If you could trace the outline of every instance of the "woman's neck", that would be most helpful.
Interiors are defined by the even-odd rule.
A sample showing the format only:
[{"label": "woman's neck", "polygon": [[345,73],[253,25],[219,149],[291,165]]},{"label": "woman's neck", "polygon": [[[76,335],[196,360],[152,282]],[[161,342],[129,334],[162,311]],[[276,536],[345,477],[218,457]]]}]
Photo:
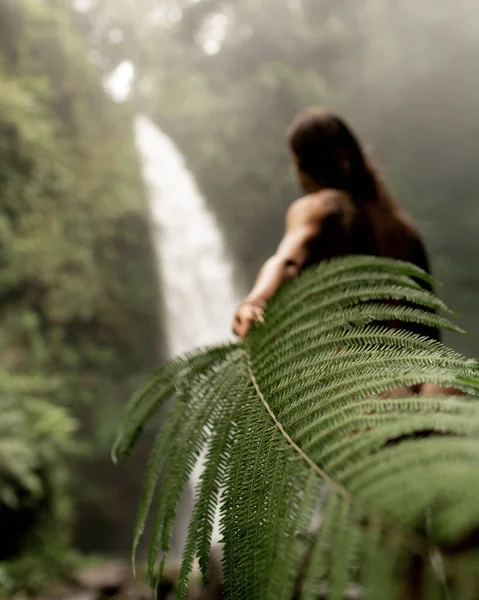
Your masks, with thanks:
[{"label": "woman's neck", "polygon": [[321,191],[328,186],[323,185],[316,181],[306,174],[302,172],[298,172],[298,177],[300,186],[306,194],[312,194],[317,193]]}]

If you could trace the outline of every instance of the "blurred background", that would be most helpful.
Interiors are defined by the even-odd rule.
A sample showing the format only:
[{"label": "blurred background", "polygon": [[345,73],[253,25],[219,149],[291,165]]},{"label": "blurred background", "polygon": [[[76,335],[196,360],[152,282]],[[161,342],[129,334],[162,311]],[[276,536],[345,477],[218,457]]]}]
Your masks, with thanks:
[{"label": "blurred background", "polygon": [[[445,340],[468,355],[477,355],[479,263],[479,116],[479,3],[472,0],[111,0],[0,0],[0,346],[3,358],[0,367],[0,589],[7,595],[39,587],[78,566],[79,556],[125,559],[129,555],[134,517],[152,432],[148,433],[129,464],[113,467],[109,450],[127,398],[157,364],[178,352],[227,338],[234,305],[251,284],[260,265],[273,252],[281,236],[286,208],[299,194],[288,164],[284,131],[295,114],[307,105],[322,105],[342,113],[368,146],[397,199],[413,217],[426,241],[435,275],[445,284],[439,293],[457,314],[457,321],[474,335]],[[178,523],[174,554],[180,551],[185,523]]]}]

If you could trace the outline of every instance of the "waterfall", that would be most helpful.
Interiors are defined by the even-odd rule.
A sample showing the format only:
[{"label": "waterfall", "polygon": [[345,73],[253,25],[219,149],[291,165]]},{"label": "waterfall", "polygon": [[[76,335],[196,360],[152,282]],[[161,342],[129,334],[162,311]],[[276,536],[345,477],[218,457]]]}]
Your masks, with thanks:
[{"label": "waterfall", "polygon": [[[172,357],[202,346],[224,342],[231,337],[230,331],[233,312],[239,300],[234,286],[232,265],[228,260],[224,241],[215,219],[208,209],[181,155],[171,140],[165,135],[147,118],[140,116],[135,121],[135,138],[149,200],[152,230],[158,268],[158,275],[163,296],[168,353]],[[195,485],[201,472],[201,463],[194,471],[191,485]],[[174,545],[182,546],[182,539]],[[178,536],[184,537],[184,529]]]},{"label": "waterfall", "polygon": [[233,281],[232,264],[227,260],[224,241],[214,217],[208,210],[200,193],[180,154],[170,139],[145,117],[138,117],[136,121],[136,142],[142,165],[142,170],[148,191],[159,277],[164,296],[168,349],[171,357],[202,346],[222,342],[229,338],[232,317],[238,298]]}]

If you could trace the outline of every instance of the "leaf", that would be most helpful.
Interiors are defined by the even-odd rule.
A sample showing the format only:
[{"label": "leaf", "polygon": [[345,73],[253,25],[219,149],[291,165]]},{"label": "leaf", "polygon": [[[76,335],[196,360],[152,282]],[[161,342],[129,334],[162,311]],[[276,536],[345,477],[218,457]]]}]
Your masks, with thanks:
[{"label": "leaf", "polygon": [[[214,515],[219,502],[224,551],[224,593],[226,600],[290,600],[294,587],[303,587],[303,598],[314,600],[325,591],[332,600],[340,600],[351,584],[358,585],[368,600],[398,599],[416,575],[434,598],[441,592],[430,573],[430,556],[440,556],[451,599],[462,593],[472,598],[478,590],[477,563],[469,558],[466,550],[447,554],[472,536],[479,525],[479,471],[479,404],[463,396],[427,398],[409,393],[383,397],[383,393],[429,381],[474,395],[479,389],[478,363],[414,331],[414,324],[457,329],[436,312],[443,304],[409,278],[421,279],[424,274],[411,265],[372,257],[345,257],[309,270],[286,286],[268,306],[265,323],[251,332],[246,344],[227,345],[179,359],[159,370],[150,386],[132,401],[117,445],[121,456],[127,456],[137,437],[159,406],[172,397],[173,407],[152,452],[135,538],[136,546],[154,497],[160,470],[163,482],[157,496],[149,562],[151,584],[157,585],[169,546],[178,501],[199,456],[206,450],[204,469],[198,486],[177,590],[179,598],[186,598],[192,564],[197,556],[206,581]],[[311,529],[319,501],[326,490],[321,524],[317,531]],[[407,324],[408,330],[386,324],[397,320]],[[155,563],[160,552],[164,554],[158,568]],[[301,564],[307,560],[307,567],[302,576]]]}]

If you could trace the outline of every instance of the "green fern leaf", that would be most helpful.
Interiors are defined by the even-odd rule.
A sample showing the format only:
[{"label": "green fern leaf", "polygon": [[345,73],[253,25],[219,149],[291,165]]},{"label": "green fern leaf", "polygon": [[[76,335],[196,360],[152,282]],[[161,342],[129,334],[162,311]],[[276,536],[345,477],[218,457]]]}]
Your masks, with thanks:
[{"label": "green fern leaf", "polygon": [[[475,546],[479,522],[479,404],[471,398],[479,392],[478,362],[464,357],[440,343],[413,332],[411,325],[461,331],[439,312],[445,305],[425,288],[435,282],[415,266],[388,259],[355,256],[332,260],[308,271],[283,288],[266,308],[265,323],[251,331],[247,342],[207,349],[164,365],[130,403],[114,449],[119,458],[127,458],[144,428],[162,407],[173,405],[152,450],[134,535],[134,555],[151,509],[155,513],[149,553],[149,574],[152,585],[157,586],[169,548],[172,529],[180,497],[200,456],[204,456],[204,469],[197,488],[177,591],[178,598],[185,600],[192,566],[197,557],[206,582],[214,519],[218,505],[224,552],[224,593],[226,600],[289,600],[300,587],[305,600],[315,600],[323,593],[337,600],[354,584],[366,600],[403,598],[415,586],[427,600],[475,598],[479,593],[479,549]],[[408,394],[383,398],[384,393],[426,382],[455,388],[470,396],[429,398]],[[316,532],[314,524],[321,499],[322,522]]]}]

